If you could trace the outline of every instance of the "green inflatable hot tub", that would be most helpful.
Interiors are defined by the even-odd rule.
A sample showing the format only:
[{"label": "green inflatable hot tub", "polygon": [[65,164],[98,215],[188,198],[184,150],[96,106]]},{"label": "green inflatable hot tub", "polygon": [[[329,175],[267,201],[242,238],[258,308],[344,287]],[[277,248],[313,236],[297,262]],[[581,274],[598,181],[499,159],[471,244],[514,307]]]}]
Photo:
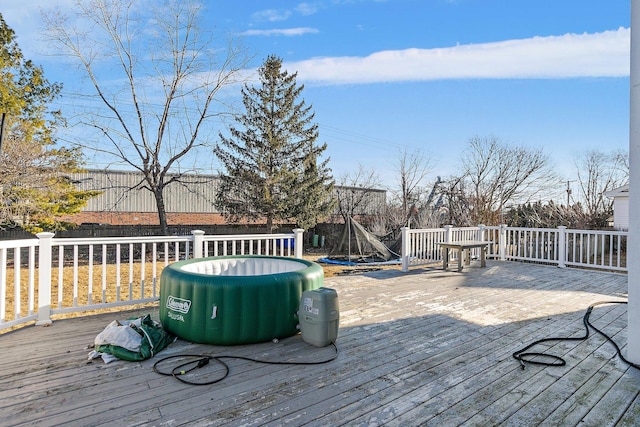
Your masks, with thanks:
[{"label": "green inflatable hot tub", "polygon": [[299,332],[297,313],[303,291],[322,288],[324,274],[321,266],[313,262],[295,258],[264,256],[227,256],[195,259],[173,263],[164,268],[161,276],[159,317],[164,329],[181,338],[192,342],[219,345],[232,345],[262,342],[294,335]]}]

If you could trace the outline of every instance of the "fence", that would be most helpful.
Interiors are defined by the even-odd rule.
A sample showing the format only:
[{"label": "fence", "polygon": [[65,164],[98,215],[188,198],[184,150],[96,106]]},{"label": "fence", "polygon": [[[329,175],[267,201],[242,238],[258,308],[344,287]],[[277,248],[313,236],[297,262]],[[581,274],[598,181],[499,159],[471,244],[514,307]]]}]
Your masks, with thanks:
[{"label": "fence", "polygon": [[294,229],[293,233],[237,235],[205,235],[203,231],[192,231],[191,235],[177,236],[124,237],[102,238],[75,238],[55,239],[53,233],[39,233],[36,239],[0,241],[0,331],[32,321],[41,324],[51,323],[51,316],[78,311],[86,311],[151,302],[159,298],[159,279],[162,269],[172,261],[211,256],[240,255],[270,255],[302,257],[303,229]]},{"label": "fence", "polygon": [[[158,282],[162,269],[172,261],[210,256],[241,255],[270,255],[302,257],[303,230],[297,228],[293,233],[233,235],[207,235],[202,231],[192,231],[191,235],[169,236],[91,238],[54,238],[54,233],[40,233],[36,239],[7,240],[0,242],[0,331],[32,321],[38,324],[49,324],[52,316],[72,312],[94,310],[157,301],[159,294]],[[478,240],[490,242],[487,248],[487,258],[551,264],[561,267],[573,266],[625,272],[627,268],[626,256],[627,232],[586,230],[517,228],[502,226],[490,227],[482,226],[458,228],[450,226],[437,229],[402,229],[402,271],[408,271],[412,267],[443,261],[439,243],[469,240]],[[475,249],[471,256],[478,256],[480,249]]]},{"label": "fence", "polygon": [[[555,229],[541,228],[524,228],[501,226],[481,226],[476,227],[456,228],[449,226],[437,229],[416,229],[402,228],[402,270],[407,272],[410,267],[424,265],[443,261],[439,244],[467,240],[488,241],[487,258],[531,262],[556,265],[560,267],[572,266],[626,272],[627,268],[626,257],[627,231],[571,230],[561,226]],[[479,249],[475,249],[471,256],[478,256]]]}]

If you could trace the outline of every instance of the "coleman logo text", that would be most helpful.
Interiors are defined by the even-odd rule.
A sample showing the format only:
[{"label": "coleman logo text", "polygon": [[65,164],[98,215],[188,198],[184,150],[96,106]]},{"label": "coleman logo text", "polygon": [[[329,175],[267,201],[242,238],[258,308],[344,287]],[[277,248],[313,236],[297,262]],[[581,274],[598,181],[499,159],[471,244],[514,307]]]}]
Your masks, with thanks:
[{"label": "coleman logo text", "polygon": [[166,302],[166,308],[185,314],[189,312],[191,304],[191,301],[169,295]]}]

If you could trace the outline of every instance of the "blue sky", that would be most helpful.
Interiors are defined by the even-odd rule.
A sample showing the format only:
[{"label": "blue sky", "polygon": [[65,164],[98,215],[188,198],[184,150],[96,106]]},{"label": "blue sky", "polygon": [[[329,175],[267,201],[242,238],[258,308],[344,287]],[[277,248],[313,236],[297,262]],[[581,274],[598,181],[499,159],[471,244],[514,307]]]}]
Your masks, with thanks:
[{"label": "blue sky", "polygon": [[[471,137],[494,136],[510,144],[542,148],[552,159],[562,180],[575,180],[575,159],[589,150],[609,151],[628,148],[629,98],[629,41],[630,1],[622,0],[328,0],[306,1],[217,0],[205,2],[205,17],[211,25],[242,38],[254,58],[249,67],[257,67],[272,53],[282,58],[288,70],[298,72],[298,82],[306,85],[302,96],[314,109],[322,143],[326,141],[333,171],[338,177],[360,165],[376,170],[384,180],[393,180],[400,152],[425,153],[431,160],[432,175],[445,177],[459,172],[459,156]],[[27,56],[43,66],[49,79],[70,86],[78,77],[57,57],[45,54],[37,35],[41,25],[39,7],[49,6],[54,0],[27,0],[34,7],[24,8],[24,1],[0,0],[0,8],[7,23],[16,31],[20,47]],[[73,1],[57,1],[64,10]]]}]

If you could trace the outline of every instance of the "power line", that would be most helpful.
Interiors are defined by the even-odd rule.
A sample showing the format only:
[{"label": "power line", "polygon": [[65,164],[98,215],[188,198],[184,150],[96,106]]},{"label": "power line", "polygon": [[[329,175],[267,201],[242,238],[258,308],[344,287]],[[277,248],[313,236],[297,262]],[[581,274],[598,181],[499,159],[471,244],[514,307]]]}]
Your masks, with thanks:
[{"label": "power line", "polygon": [[[318,124],[321,130],[321,136],[327,135],[331,138],[356,144],[369,148],[373,145],[375,145],[385,149],[391,148],[395,150],[405,150],[412,154],[416,154],[421,150],[411,146],[386,139],[374,137],[338,128],[334,126],[323,124]],[[431,154],[427,152],[426,154]]]},{"label": "power line", "polygon": [[[378,148],[386,152],[400,152],[405,151],[410,155],[415,156],[421,154],[430,156],[434,153],[427,152],[420,147],[410,146],[399,142],[360,133],[330,125],[316,122],[319,128],[320,140],[325,140],[329,143],[346,143],[351,146],[360,146],[369,150]],[[56,102],[61,106],[71,108],[77,116],[83,111],[90,111],[94,113],[107,115],[112,112],[97,95],[77,92],[65,92],[62,99]],[[211,125],[219,128],[224,127],[227,122],[223,116],[227,115],[242,114],[234,109],[229,109],[227,104],[227,109],[218,113],[213,117],[209,118]],[[129,100],[118,100],[118,110],[125,114],[137,114],[136,106]],[[138,104],[151,110],[164,108],[164,103],[145,102]],[[191,108],[183,104],[179,107],[180,111],[197,114],[201,112],[196,108]]]},{"label": "power line", "polygon": [[[339,128],[335,126],[319,123],[317,123],[320,129],[321,137],[361,145],[370,148],[372,145],[387,149],[391,147],[398,150],[407,150],[415,154],[418,150],[405,144],[400,143],[386,139],[371,136]],[[58,101],[57,104],[68,107],[79,108],[96,112],[109,112],[111,111],[97,95],[91,95],[75,92],[66,92],[63,97],[70,100],[76,99],[82,101],[82,106],[74,102],[70,102]],[[136,111],[133,102],[119,101],[119,104],[123,112],[135,113]],[[148,102],[143,102],[142,105],[152,108],[163,108],[164,104]],[[179,109],[189,112],[198,112],[197,108],[190,108],[182,105]],[[222,125],[226,122],[222,118],[213,119],[217,125]],[[239,114],[235,111],[228,111],[227,114]],[[219,114],[225,114],[224,111]]]}]

